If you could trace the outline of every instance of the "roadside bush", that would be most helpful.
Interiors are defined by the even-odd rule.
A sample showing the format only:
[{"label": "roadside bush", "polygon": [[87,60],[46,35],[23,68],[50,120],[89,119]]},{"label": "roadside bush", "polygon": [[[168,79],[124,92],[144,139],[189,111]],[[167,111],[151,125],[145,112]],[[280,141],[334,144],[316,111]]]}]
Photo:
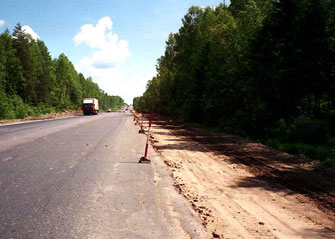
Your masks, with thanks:
[{"label": "roadside bush", "polygon": [[329,161],[331,161],[334,156],[333,154],[332,156],[332,148],[327,145],[316,145],[301,143],[293,143],[283,142],[277,139],[271,139],[269,140],[263,141],[263,143],[269,146],[294,155],[299,155],[301,154],[307,157],[312,160]]},{"label": "roadside bush", "polygon": [[231,134],[235,134],[244,137],[247,135],[245,131],[239,127],[236,126],[236,121],[232,119],[222,119],[220,122],[220,127],[218,128],[222,129],[220,130]]},{"label": "roadside bush", "polygon": [[42,115],[42,110],[38,107],[34,106],[32,107],[31,107],[33,111],[32,117],[33,116],[38,116]]},{"label": "roadside bush", "polygon": [[335,137],[333,137],[328,141],[328,145],[329,147],[330,153],[326,159],[325,161],[330,162],[335,162]]},{"label": "roadside bush", "polygon": [[37,106],[36,113],[38,114],[42,114],[55,113],[56,111],[57,110],[53,107],[49,106],[42,102],[40,102]]},{"label": "roadside bush", "polygon": [[36,116],[34,115],[35,113],[33,107],[32,107],[28,105],[26,105],[26,108],[25,106],[27,113],[27,115],[30,116]]},{"label": "roadside bush", "polygon": [[49,112],[47,112],[47,108],[45,104],[46,103],[41,102],[39,102],[36,108],[37,108],[36,111],[37,112],[40,114],[44,114]]},{"label": "roadside bush", "polygon": [[287,141],[288,139],[288,127],[286,121],[284,119],[280,119],[277,124],[277,127],[272,130],[271,132],[271,136],[282,141]]},{"label": "roadside bush", "polygon": [[48,112],[46,113],[53,113],[57,112],[56,109],[57,108],[52,107],[48,107]]},{"label": "roadside bush", "polygon": [[241,111],[236,111],[233,115],[232,117],[222,117],[220,121],[220,129],[224,131],[229,133],[238,135],[243,137],[247,137],[249,135],[256,135],[257,133],[254,126],[254,121],[252,120],[248,114]]},{"label": "roadside bush", "polygon": [[283,144],[283,150],[289,153],[294,154],[302,154],[313,160],[318,160],[322,161],[326,159],[330,154],[331,153],[329,148],[325,146],[319,146],[301,143],[285,143],[287,144]]},{"label": "roadside bush", "polygon": [[287,131],[288,140],[292,142],[300,142],[310,144],[322,144],[326,143],[329,139],[330,138],[331,126],[327,121],[323,121],[314,119],[312,119],[305,117],[299,117],[291,124]]},{"label": "roadside bush", "polygon": [[13,108],[16,113],[16,118],[24,118],[28,116],[27,107],[27,106],[19,96],[16,95],[12,97]]},{"label": "roadside bush", "polygon": [[0,119],[14,119],[16,116],[14,111],[13,110],[13,105],[11,100],[9,96],[8,98],[7,96],[4,92],[0,91]]}]

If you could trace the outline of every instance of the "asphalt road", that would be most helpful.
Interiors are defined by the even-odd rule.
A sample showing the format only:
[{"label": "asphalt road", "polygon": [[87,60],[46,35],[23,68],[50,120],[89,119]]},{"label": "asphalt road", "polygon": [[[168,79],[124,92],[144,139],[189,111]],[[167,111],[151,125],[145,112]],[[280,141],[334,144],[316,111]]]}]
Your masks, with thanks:
[{"label": "asphalt road", "polygon": [[96,116],[80,116],[63,119],[42,121],[11,125],[0,126],[0,239],[9,238],[124,238],[207,238],[207,234],[197,217],[183,197],[176,192],[164,164],[158,155],[150,147],[149,152],[153,161],[152,164],[137,164],[144,151],[145,135],[138,135],[138,127],[134,126],[130,113],[110,113]]}]

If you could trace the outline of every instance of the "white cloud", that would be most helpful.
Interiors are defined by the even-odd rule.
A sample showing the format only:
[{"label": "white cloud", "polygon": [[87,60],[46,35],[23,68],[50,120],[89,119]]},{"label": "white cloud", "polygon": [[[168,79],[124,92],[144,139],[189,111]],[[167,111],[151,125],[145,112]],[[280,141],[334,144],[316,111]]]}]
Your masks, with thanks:
[{"label": "white cloud", "polygon": [[[96,25],[90,24],[86,24],[82,26],[80,32],[75,35],[73,39],[76,45],[77,46],[81,44],[82,43],[86,43],[89,47],[94,48],[100,48],[108,44],[107,39],[110,38],[114,35],[115,35],[117,39],[117,35],[111,32],[113,24],[112,20],[108,16],[100,19]],[[114,41],[112,42],[115,42],[115,38]]]},{"label": "white cloud", "polygon": [[0,20],[0,27],[2,27],[5,23],[5,21],[4,20]]},{"label": "white cloud", "polygon": [[36,39],[40,39],[40,37],[38,35],[30,26],[26,25],[24,26],[22,26],[22,30],[26,33],[30,34],[31,35],[33,39],[38,40]]},{"label": "white cloud", "polygon": [[76,46],[84,44],[93,49],[97,49],[91,56],[85,58],[80,61],[79,66],[91,67],[97,69],[113,68],[124,62],[131,54],[128,48],[128,42],[125,40],[119,40],[118,35],[112,32],[113,21],[109,17],[102,17],[95,26],[91,24],[86,24],[82,26],[80,32],[75,35],[73,40]]},{"label": "white cloud", "polygon": [[128,87],[123,84],[125,78],[120,69],[121,64],[125,62],[131,55],[128,45],[128,41],[119,39],[118,35],[112,31],[113,23],[110,17],[106,16],[99,20],[96,25],[90,24],[86,24],[81,27],[79,32],[72,38],[76,46],[85,45],[95,51],[89,56],[82,59],[79,63],[75,65],[76,69],[81,72],[86,76],[91,76],[95,82],[97,82],[102,89],[110,94],[117,94],[122,96],[122,93],[126,91]]}]

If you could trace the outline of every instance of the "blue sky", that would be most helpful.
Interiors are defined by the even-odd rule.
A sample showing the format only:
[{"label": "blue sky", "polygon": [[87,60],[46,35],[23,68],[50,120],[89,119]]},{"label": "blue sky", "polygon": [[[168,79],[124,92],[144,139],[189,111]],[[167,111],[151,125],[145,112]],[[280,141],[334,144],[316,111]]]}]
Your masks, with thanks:
[{"label": "blue sky", "polygon": [[164,53],[165,43],[170,32],[177,32],[181,24],[181,20],[191,5],[204,6],[214,6],[224,1],[211,0],[95,0],[13,0],[1,0],[0,13],[0,32],[8,28],[11,32],[18,21],[24,26],[29,26],[47,46],[52,56],[56,57],[61,53],[65,53],[79,71],[87,77],[92,76],[93,80],[98,83],[100,87],[108,93],[114,95],[119,95],[125,99],[127,103],[132,103],[132,98],[140,95],[144,92],[147,80],[151,79],[155,74],[155,68],[156,60]]}]

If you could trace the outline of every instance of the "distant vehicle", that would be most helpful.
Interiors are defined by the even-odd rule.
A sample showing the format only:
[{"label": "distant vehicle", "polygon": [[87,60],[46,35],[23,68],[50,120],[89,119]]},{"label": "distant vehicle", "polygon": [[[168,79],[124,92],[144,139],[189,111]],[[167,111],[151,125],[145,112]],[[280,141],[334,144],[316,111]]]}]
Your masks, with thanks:
[{"label": "distant vehicle", "polygon": [[109,113],[113,111],[111,109],[106,109],[108,110],[105,112]]},{"label": "distant vehicle", "polygon": [[97,115],[99,112],[99,103],[98,99],[92,98],[84,98],[83,101],[83,115],[88,115],[92,114],[93,115]]}]

